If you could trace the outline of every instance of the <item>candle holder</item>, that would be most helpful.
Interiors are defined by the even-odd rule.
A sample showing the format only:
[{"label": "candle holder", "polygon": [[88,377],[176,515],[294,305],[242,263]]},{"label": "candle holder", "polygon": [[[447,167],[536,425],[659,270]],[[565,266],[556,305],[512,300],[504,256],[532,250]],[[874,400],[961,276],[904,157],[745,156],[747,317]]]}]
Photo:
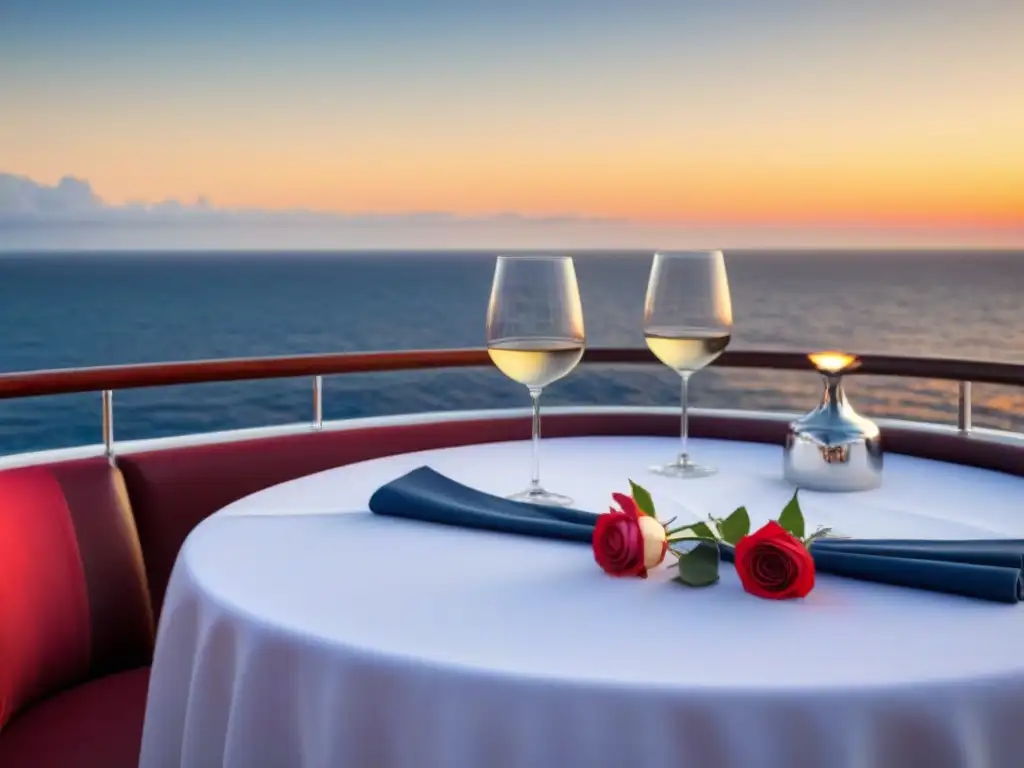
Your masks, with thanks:
[{"label": "candle holder", "polygon": [[859,415],[847,401],[842,384],[843,375],[860,366],[860,360],[852,355],[839,352],[822,352],[809,355],[810,362],[824,378],[824,392],[817,408],[789,425],[784,451],[784,477],[796,486],[810,490],[844,492],[866,490],[880,487],[882,479],[883,455],[879,429],[875,423]]}]

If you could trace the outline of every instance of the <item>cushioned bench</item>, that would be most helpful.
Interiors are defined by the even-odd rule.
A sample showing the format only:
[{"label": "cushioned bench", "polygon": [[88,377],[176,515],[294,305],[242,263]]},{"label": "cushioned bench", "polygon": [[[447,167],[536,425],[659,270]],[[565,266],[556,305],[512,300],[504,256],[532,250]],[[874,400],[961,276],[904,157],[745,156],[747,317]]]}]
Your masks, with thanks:
[{"label": "cushioned bench", "polygon": [[141,550],[122,475],[101,458],[0,472],[0,767],[13,768],[117,768],[137,765],[154,631],[154,624]]}]

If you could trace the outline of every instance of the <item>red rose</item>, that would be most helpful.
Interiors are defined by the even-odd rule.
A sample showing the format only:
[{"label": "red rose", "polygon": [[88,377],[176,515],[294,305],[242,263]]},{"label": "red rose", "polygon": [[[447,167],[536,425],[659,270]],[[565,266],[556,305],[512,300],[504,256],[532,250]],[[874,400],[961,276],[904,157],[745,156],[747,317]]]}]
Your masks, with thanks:
[{"label": "red rose", "polygon": [[592,542],[595,560],[605,572],[613,576],[639,576],[646,577],[646,569],[644,565],[644,540],[638,520],[634,515],[624,512],[611,511],[598,517],[593,533]]},{"label": "red rose", "polygon": [[606,573],[615,576],[634,576],[647,577],[647,569],[656,566],[663,560],[667,550],[667,538],[664,526],[656,520],[643,514],[631,497],[616,493],[612,496],[620,504],[621,510],[610,509],[608,513],[599,516],[592,537],[592,543],[595,560]]},{"label": "red rose", "polygon": [[803,598],[813,589],[815,580],[814,562],[806,546],[775,521],[771,521],[754,533],[740,539],[735,548],[735,567],[745,591],[762,598],[773,599]]}]

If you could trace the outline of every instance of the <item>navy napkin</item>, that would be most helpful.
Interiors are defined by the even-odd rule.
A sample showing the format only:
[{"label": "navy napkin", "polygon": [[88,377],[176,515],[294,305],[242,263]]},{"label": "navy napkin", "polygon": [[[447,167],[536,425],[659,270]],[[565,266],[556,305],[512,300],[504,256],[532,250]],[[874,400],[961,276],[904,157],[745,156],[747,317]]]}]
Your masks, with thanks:
[{"label": "navy napkin", "polygon": [[[817,572],[862,580],[954,594],[1012,604],[1024,598],[1024,540],[957,540],[821,539],[810,545]],[[510,501],[468,487],[423,466],[379,488],[370,499],[369,508],[377,514],[483,530],[590,543],[597,515],[590,512]],[[733,561],[733,547],[721,545],[722,559]]]},{"label": "navy napkin", "polygon": [[424,465],[379,488],[370,499],[369,509],[377,514],[463,527],[546,538],[591,542],[597,514],[577,510],[511,501],[467,487]]}]

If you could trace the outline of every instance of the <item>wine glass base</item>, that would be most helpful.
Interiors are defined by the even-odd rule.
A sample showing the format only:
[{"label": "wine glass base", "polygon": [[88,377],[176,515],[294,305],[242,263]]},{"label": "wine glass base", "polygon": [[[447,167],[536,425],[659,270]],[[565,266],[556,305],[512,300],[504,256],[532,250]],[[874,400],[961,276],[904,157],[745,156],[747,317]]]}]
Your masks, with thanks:
[{"label": "wine glass base", "polygon": [[655,474],[666,477],[682,479],[691,479],[708,477],[717,473],[717,468],[690,463],[682,464],[677,461],[667,464],[650,467],[650,471]]},{"label": "wine glass base", "polygon": [[572,498],[560,494],[552,493],[542,489],[530,488],[507,497],[509,500],[551,506],[565,507],[570,506],[574,503]]}]

